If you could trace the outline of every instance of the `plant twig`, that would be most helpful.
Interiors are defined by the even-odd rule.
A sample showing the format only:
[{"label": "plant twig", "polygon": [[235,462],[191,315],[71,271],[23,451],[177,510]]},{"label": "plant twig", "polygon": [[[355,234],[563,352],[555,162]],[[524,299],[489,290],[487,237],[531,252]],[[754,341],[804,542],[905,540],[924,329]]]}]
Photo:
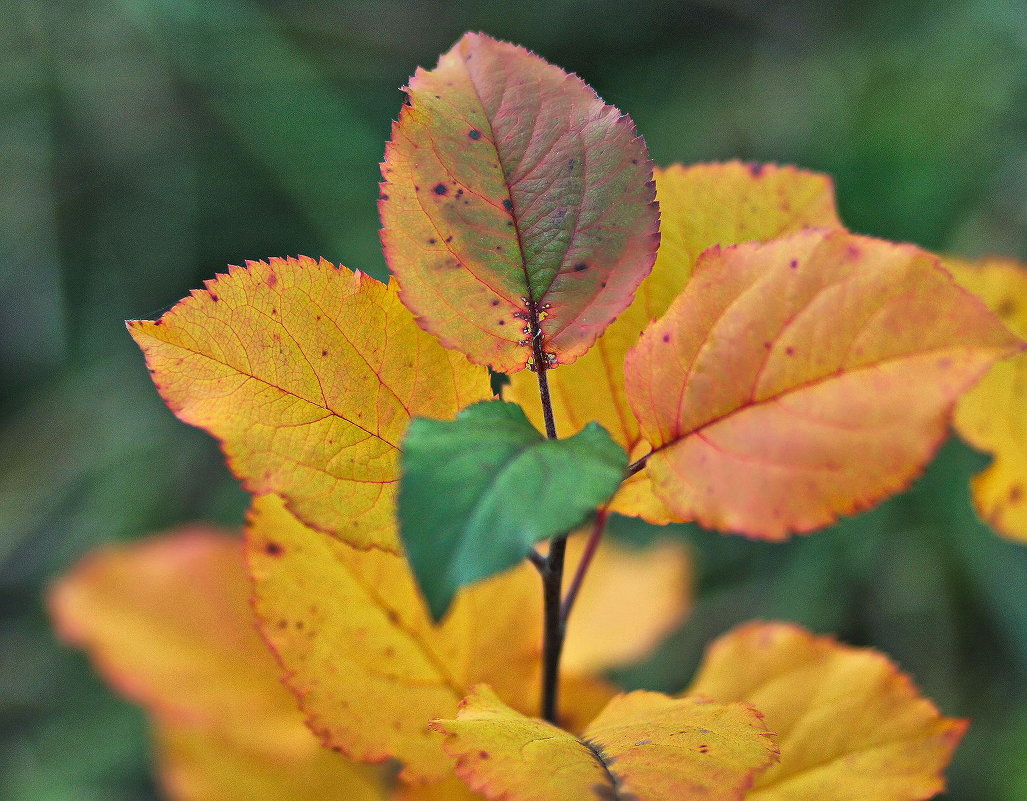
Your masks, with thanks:
[{"label": "plant twig", "polygon": [[602,538],[609,512],[605,508],[599,510],[596,515],[591,532],[573,578],[561,605],[561,617],[562,625],[565,631],[569,617],[586,575]]},{"label": "plant twig", "polygon": [[567,535],[563,534],[553,539],[547,560],[547,566],[542,576],[544,603],[543,678],[542,688],[541,715],[548,723],[559,724],[557,720],[560,658],[563,646],[565,630],[563,623],[561,602],[563,569]]}]

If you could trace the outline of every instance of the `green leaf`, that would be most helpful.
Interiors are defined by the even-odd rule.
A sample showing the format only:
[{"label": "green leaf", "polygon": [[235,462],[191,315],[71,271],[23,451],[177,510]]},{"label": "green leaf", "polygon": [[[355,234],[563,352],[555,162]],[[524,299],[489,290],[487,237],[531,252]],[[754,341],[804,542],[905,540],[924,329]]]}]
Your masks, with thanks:
[{"label": "green leaf", "polygon": [[404,439],[398,507],[401,535],[412,567],[434,617],[442,618],[458,588],[488,577],[519,563],[534,543],[580,526],[591,512],[611,498],[626,474],[627,455],[599,424],[591,423],[569,439],[547,440],[530,423],[519,406],[501,401],[484,401],[465,408],[453,422],[414,418]]}]

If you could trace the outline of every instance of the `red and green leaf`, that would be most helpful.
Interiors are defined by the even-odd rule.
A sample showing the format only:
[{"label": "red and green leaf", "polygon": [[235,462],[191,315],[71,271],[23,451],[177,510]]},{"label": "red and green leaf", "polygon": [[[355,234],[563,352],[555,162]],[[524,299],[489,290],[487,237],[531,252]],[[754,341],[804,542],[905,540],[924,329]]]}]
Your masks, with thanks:
[{"label": "red and green leaf", "polygon": [[401,286],[401,297],[423,327],[476,362],[504,372],[519,372],[537,352],[556,363],[574,362],[630,302],[636,288],[652,267],[659,239],[655,192],[646,147],[629,118],[599,99],[585,83],[522,48],[479,34],[466,34],[432,71],[418,70],[409,83],[408,96],[386,150],[380,208],[386,257]]}]

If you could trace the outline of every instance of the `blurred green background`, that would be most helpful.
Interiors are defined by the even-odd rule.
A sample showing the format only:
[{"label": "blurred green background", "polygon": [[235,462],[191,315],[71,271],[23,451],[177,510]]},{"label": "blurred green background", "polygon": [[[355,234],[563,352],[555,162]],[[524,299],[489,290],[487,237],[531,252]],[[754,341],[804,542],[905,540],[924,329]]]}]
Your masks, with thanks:
[{"label": "blurred green background", "polygon": [[[834,175],[844,219],[857,231],[968,255],[992,252],[1027,257],[1027,10],[1021,0],[967,2],[799,0],[777,3],[748,0],[596,2],[255,2],[251,0],[0,0],[0,797],[16,801],[152,799],[144,720],[96,680],[83,657],[54,643],[40,598],[46,584],[99,542],[123,540],[198,517],[237,525],[245,502],[208,437],[175,421],[156,396],[122,320],[154,317],[228,263],[274,255],[308,253],[384,276],[375,205],[378,165],[405,79],[417,65],[429,66],[465,30],[483,30],[524,44],[580,76],[635,119],[659,164],[737,157],[795,163]],[[965,482],[986,460],[952,442],[913,492],[825,533],[775,547],[679,528],[696,546],[701,582],[697,614],[648,664],[620,676],[627,684],[673,690],[685,684],[705,641],[736,622],[754,617],[786,617],[890,652],[948,714],[972,716],[975,722],[950,772],[952,799],[1027,799],[1027,549],[999,539],[973,517]],[[618,520],[618,534],[644,540],[653,532]]]}]

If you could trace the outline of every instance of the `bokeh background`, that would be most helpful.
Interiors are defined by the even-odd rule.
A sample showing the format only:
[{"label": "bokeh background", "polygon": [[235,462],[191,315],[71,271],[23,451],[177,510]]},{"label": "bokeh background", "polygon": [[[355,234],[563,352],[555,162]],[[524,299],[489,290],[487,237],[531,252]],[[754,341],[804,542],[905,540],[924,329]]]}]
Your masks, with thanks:
[{"label": "bokeh background", "polygon": [[[737,157],[799,164],[834,175],[844,220],[857,231],[971,256],[992,252],[1027,257],[1027,10],[1021,0],[795,0],[791,2],[651,0],[543,3],[199,0],[0,0],[0,797],[14,801],[153,799],[144,720],[96,680],[83,657],[54,642],[41,600],[45,585],[92,547],[200,518],[237,526],[246,503],[209,437],[176,422],[159,401],[122,321],[156,316],[227,263],[273,255],[307,253],[383,276],[375,202],[379,160],[402,99],[398,88],[418,64],[428,66],[465,30],[481,30],[522,43],[585,78],[609,101],[632,114],[659,164]],[[827,532],[774,547],[678,527],[697,550],[701,593],[692,619],[646,665],[620,675],[625,684],[671,690],[684,686],[706,641],[739,620],[783,617],[888,651],[949,714],[971,716],[975,721],[950,773],[952,799],[1013,801],[1027,798],[1027,549],[998,538],[974,518],[965,483],[986,459],[953,441],[911,493]],[[640,541],[653,535],[645,527],[619,520],[617,534]]]}]

